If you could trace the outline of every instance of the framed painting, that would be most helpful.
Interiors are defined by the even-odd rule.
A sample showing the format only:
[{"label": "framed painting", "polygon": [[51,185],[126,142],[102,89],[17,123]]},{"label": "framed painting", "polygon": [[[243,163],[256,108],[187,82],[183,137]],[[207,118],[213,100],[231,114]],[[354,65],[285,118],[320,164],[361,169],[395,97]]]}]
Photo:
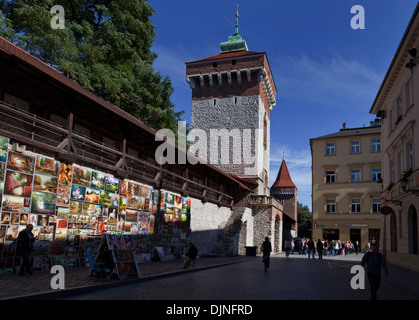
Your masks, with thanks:
[{"label": "framed painting", "polygon": [[33,177],[34,176],[18,172],[12,171],[7,170],[6,172],[4,184],[4,191],[3,189],[4,194],[12,195],[16,196],[29,197],[31,196]]},{"label": "framed painting", "polygon": [[8,155],[7,164],[7,168],[10,169],[25,173],[32,174],[33,174],[34,168],[35,159],[32,157],[17,153],[13,152],[9,152]]},{"label": "framed painting", "polygon": [[58,183],[61,185],[71,185],[72,170],[72,166],[67,164],[61,163],[59,169],[59,174]]},{"label": "framed painting", "polygon": [[57,193],[57,185],[58,181],[57,177],[54,177],[46,175],[35,174],[34,176],[33,189],[35,191],[39,191],[51,193]]},{"label": "framed painting", "polygon": [[35,172],[52,176],[57,177],[59,170],[60,166],[59,162],[53,159],[38,155],[36,157],[35,168]]}]

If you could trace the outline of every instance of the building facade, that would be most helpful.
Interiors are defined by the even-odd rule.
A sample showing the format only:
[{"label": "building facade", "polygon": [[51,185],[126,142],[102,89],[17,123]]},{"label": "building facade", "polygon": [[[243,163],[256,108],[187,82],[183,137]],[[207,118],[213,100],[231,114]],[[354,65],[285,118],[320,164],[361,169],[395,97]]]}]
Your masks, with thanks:
[{"label": "building facade", "polygon": [[382,240],[379,246],[390,262],[407,268],[419,271],[418,211],[419,207],[419,145],[418,132],[419,110],[416,104],[419,94],[419,78],[417,66],[418,60],[417,56],[419,45],[419,25],[418,6],[414,13],[390,65],[372,106],[369,112],[380,118],[382,123],[382,159],[383,181],[382,195],[383,203],[381,207],[382,219]]},{"label": "building facade", "polygon": [[262,52],[249,51],[246,41],[238,34],[238,13],[236,13],[236,21],[235,32],[227,41],[220,44],[221,52],[215,55],[186,63],[186,77],[192,91],[191,133],[198,133],[206,137],[207,144],[200,148],[198,155],[213,165],[230,174],[252,188],[253,192],[243,205],[243,212],[234,218],[236,222],[235,232],[240,234],[241,249],[247,246],[260,246],[266,236],[271,238],[275,251],[280,251],[282,247],[282,233],[284,220],[287,216],[281,203],[270,195],[269,183],[270,145],[270,114],[276,103],[276,87],[266,53]]},{"label": "building facade", "polygon": [[338,132],[316,138],[310,139],[310,144],[312,156],[312,198],[313,226],[312,236],[316,239],[338,240],[354,242],[358,241],[364,250],[370,240],[379,241],[381,236],[380,232],[381,222],[380,206],[381,202],[381,127],[379,121],[373,121],[369,127],[354,128],[348,129],[346,125]]},{"label": "building facade", "polygon": [[[243,202],[253,190],[242,181],[208,163],[186,164],[157,163],[156,149],[162,145],[163,137],[136,118],[94,94],[63,74],[4,39],[0,38],[0,222],[0,272],[18,266],[20,262],[16,256],[16,238],[19,231],[25,228],[28,222],[33,223],[36,234],[34,261],[41,264],[50,257],[80,258],[90,244],[96,243],[96,238],[108,233],[137,236],[138,249],[143,254],[152,256],[156,247],[162,247],[164,254],[175,257],[181,255],[188,240],[195,242],[201,254],[238,254],[238,234],[228,237],[236,215],[242,212]],[[187,152],[190,157],[194,155],[170,141],[164,143],[171,144],[177,155]]]}]

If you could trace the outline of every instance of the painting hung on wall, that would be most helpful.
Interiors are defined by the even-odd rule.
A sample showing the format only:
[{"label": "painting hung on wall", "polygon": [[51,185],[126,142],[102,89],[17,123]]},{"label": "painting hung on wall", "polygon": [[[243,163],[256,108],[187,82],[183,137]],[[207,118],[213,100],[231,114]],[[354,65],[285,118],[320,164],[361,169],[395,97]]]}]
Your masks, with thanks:
[{"label": "painting hung on wall", "polygon": [[101,190],[105,190],[106,180],[106,176],[103,174],[96,172],[92,172],[92,178],[90,187],[95,188]]},{"label": "painting hung on wall", "polygon": [[120,181],[119,193],[121,197],[127,197],[128,187],[128,182],[127,182],[123,180]]},{"label": "painting hung on wall", "polygon": [[70,202],[71,188],[70,186],[64,185],[59,185],[57,188],[57,206],[68,207]]},{"label": "painting hung on wall", "polygon": [[86,169],[78,168],[80,167],[73,166],[73,172],[72,183],[75,184],[87,187],[89,187],[91,182],[91,178],[92,172]]},{"label": "painting hung on wall", "polygon": [[9,143],[9,139],[5,137],[1,136],[0,137],[0,162],[6,162],[7,158],[8,147]]},{"label": "painting hung on wall", "polygon": [[58,172],[60,164],[59,162],[52,159],[37,155],[35,165],[35,172],[43,174],[50,175],[56,177],[58,174]]},{"label": "painting hung on wall", "polygon": [[130,195],[135,196],[139,196],[140,194],[140,186],[138,184],[131,182],[129,182],[128,185],[128,196]]},{"label": "painting hung on wall", "polygon": [[86,187],[72,184],[74,185],[71,186],[71,195],[70,199],[72,200],[83,201],[85,200]]},{"label": "painting hung on wall", "polygon": [[55,214],[56,200],[56,194],[35,191],[33,192],[32,193],[32,199],[31,212],[33,213],[46,214],[53,215]]},{"label": "painting hung on wall", "polygon": [[12,169],[21,172],[31,174],[33,173],[35,159],[32,157],[28,156],[21,154],[20,154],[13,152],[9,152],[8,157],[7,163],[7,167],[8,169]]},{"label": "painting hung on wall", "polygon": [[72,167],[73,166],[62,163],[61,162],[59,169],[59,176],[58,183],[61,185],[67,185],[67,186],[71,184],[72,168]]},{"label": "painting hung on wall", "polygon": [[100,191],[100,195],[99,202],[100,204],[110,206],[111,204],[111,194],[109,192],[105,191]]},{"label": "painting hung on wall", "polygon": [[20,212],[19,213],[23,211],[24,203],[24,198],[6,195],[4,195],[2,201],[2,211],[16,212]]},{"label": "painting hung on wall", "polygon": [[34,178],[33,189],[35,191],[39,191],[51,193],[57,193],[57,179],[58,178],[45,175],[34,174]]},{"label": "painting hung on wall", "polygon": [[88,202],[95,203],[99,203],[100,193],[100,191],[95,189],[90,188],[86,188],[85,201]]},{"label": "painting hung on wall", "polygon": [[119,188],[119,179],[113,177],[107,176],[106,179],[106,190],[110,191],[117,192]]},{"label": "painting hung on wall", "polygon": [[30,197],[31,193],[32,184],[33,176],[22,173],[7,170],[4,183],[4,194],[14,195],[17,196]]}]

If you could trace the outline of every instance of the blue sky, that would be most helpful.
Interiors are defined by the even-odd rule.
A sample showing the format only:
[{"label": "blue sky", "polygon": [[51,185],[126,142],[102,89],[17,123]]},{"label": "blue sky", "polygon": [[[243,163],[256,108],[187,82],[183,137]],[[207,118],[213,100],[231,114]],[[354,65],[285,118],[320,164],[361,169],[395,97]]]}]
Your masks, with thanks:
[{"label": "blue sky", "polygon": [[[254,1],[248,0],[149,0],[148,3],[156,10],[152,19],[156,34],[152,50],[158,54],[154,68],[172,79],[174,91],[172,100],[178,110],[185,110],[183,119],[190,124],[191,118],[191,90],[186,80],[186,62],[220,53],[219,43],[227,40],[234,32],[236,4],[239,3],[239,32],[246,41],[250,51],[266,52],[271,67],[278,92],[276,105],[271,113],[271,145],[270,186],[275,181],[285,150],[285,158],[292,178],[298,189],[298,201],[311,208],[311,156],[309,139],[339,131],[345,121],[349,128],[367,126],[375,117],[368,113],[417,4],[414,0],[393,1],[387,0],[311,0],[289,1],[267,0]],[[362,5],[365,11],[365,29],[351,29],[351,8],[356,5]]]}]

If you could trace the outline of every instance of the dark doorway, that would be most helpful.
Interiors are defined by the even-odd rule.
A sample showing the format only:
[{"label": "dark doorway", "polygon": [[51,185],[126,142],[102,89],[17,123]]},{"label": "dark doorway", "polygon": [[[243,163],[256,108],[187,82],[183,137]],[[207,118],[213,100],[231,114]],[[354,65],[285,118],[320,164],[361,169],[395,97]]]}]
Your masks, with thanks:
[{"label": "dark doorway", "polygon": [[409,253],[412,254],[418,254],[418,225],[417,212],[414,206],[410,206],[408,213],[408,231],[409,249]]},{"label": "dark doorway", "polygon": [[355,243],[357,240],[359,244],[360,242],[361,244],[361,229],[350,229],[350,242]]},{"label": "dark doorway", "polygon": [[339,229],[323,229],[323,239],[327,240],[328,241],[335,240],[339,240]]}]

